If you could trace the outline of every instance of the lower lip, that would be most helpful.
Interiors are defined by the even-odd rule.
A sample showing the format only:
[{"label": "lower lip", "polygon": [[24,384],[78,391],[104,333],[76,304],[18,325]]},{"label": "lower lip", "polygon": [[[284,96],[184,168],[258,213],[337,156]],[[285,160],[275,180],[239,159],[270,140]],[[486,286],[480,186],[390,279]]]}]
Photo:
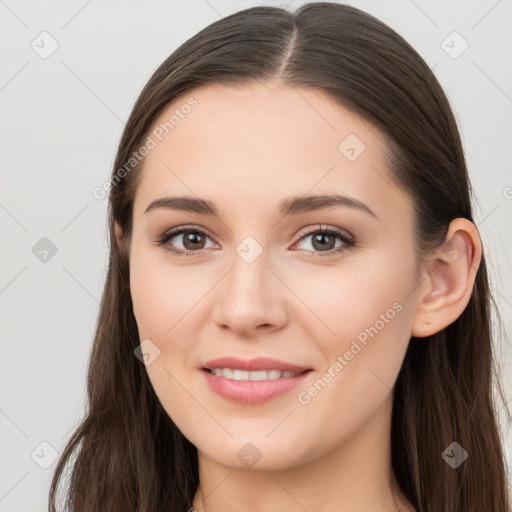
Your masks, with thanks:
[{"label": "lower lip", "polygon": [[270,400],[291,390],[303,382],[310,375],[311,369],[294,377],[280,378],[271,380],[249,381],[238,381],[215,375],[211,373],[207,369],[203,369],[206,380],[211,389],[218,394],[234,402],[242,404],[258,404]]}]

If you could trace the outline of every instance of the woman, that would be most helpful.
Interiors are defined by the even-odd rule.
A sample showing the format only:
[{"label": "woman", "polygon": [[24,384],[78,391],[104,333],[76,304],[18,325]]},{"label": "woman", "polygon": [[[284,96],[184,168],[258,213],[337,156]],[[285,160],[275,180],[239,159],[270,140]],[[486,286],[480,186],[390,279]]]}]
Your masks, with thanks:
[{"label": "woman", "polygon": [[367,13],[346,5],[317,3],[302,6],[294,13],[275,7],[253,7],[214,22],[178,48],[154,73],[135,104],[121,140],[109,188],[111,240],[109,267],[90,364],[88,383],[89,411],[69,442],[56,468],[49,496],[52,512],[62,471],[75,453],[66,505],[75,512],[296,510],[341,511],[509,511],[505,466],[491,387],[494,373],[490,318],[492,302],[482,244],[472,214],[469,180],[458,130],[446,96],[425,61],[397,33]]}]

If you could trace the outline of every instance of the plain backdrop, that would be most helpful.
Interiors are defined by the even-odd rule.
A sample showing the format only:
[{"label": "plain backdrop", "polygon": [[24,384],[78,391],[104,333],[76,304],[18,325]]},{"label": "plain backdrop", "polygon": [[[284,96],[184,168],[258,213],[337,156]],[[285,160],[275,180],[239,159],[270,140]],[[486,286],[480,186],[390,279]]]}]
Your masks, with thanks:
[{"label": "plain backdrop", "polygon": [[[183,42],[211,22],[257,2],[228,0],[154,1],[29,1],[0,0],[0,148],[0,212],[1,228],[0,319],[2,350],[0,361],[0,512],[33,512],[46,510],[48,490],[56,454],[60,453],[84,410],[86,369],[106,271],[108,248],[106,217],[108,201],[95,199],[91,191],[109,178],[122,128],[140,91],[158,65]],[[511,268],[512,240],[512,66],[512,2],[504,0],[452,1],[413,0],[355,1],[350,3],[380,18],[407,39],[431,66],[452,103],[462,135],[471,178],[478,200],[474,212],[490,266],[492,282],[505,330],[498,331],[498,359],[502,363],[508,401],[512,398],[512,371],[510,341],[512,310]],[[508,460],[512,463],[512,427],[502,423]],[[260,2],[284,8],[287,2]],[[305,2],[294,1],[288,4],[291,10]]]}]

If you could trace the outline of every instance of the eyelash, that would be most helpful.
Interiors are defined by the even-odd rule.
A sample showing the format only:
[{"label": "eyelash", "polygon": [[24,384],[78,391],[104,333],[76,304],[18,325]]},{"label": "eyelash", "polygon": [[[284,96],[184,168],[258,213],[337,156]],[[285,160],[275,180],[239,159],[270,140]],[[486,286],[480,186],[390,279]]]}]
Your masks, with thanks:
[{"label": "eyelash", "polygon": [[[304,234],[294,245],[309,236],[316,234],[323,234],[336,236],[343,241],[343,245],[328,251],[309,251],[311,257],[326,257],[341,253],[354,247],[357,244],[355,238],[350,238],[344,235],[344,232],[339,229],[330,227],[325,227],[310,231]],[[163,246],[171,239],[180,234],[187,233],[194,233],[203,235],[210,238],[206,232],[200,228],[192,226],[186,227],[179,227],[171,230],[163,234],[156,242],[157,246]],[[169,244],[164,248],[172,253],[182,257],[192,257],[200,255],[208,249],[203,249],[196,251],[183,250],[174,248]]]}]

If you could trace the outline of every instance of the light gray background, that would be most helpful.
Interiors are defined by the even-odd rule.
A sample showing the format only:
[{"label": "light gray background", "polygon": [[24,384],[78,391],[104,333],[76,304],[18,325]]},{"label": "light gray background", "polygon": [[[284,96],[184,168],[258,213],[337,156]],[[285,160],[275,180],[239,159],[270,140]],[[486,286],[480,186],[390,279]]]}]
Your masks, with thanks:
[{"label": "light gray background", "polygon": [[[52,447],[59,453],[83,413],[86,370],[107,264],[106,200],[95,200],[91,190],[108,180],[123,125],[141,88],[159,64],[180,44],[211,22],[257,2],[237,2],[233,0],[153,1],[31,1],[0,0],[0,37],[1,167],[0,210],[2,255],[0,280],[1,330],[2,338],[0,412],[0,512],[45,511],[52,469]],[[508,400],[512,399],[512,371],[510,341],[512,302],[511,278],[512,148],[512,2],[504,0],[455,1],[397,0],[390,2],[360,0],[351,3],[377,16],[407,38],[433,69],[452,102],[460,126],[472,180],[479,202],[475,211],[478,228],[486,248],[494,287],[505,329],[499,337],[498,356],[503,365]],[[58,248],[45,264],[33,254],[33,248],[45,236]],[[512,463],[512,436],[506,424],[505,444],[508,460]],[[48,52],[52,38],[58,42],[57,50],[45,59],[30,46]],[[470,46],[455,59],[464,42],[451,32],[457,31]],[[261,2],[283,7],[287,2]],[[289,4],[294,9],[304,2],[294,1]],[[39,36],[46,30],[51,36]]]}]

